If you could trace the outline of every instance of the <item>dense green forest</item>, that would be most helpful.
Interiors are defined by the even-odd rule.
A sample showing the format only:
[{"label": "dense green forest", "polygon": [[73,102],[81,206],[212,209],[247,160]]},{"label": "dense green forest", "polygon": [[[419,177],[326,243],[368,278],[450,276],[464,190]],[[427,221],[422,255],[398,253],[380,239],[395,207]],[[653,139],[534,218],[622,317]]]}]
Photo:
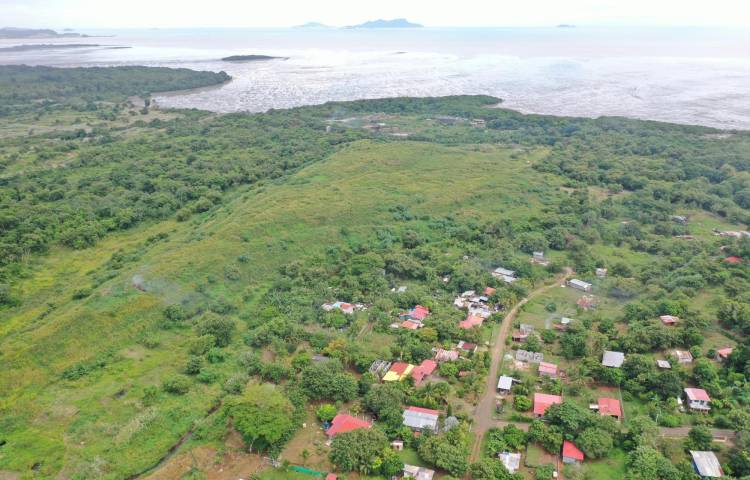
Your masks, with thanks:
[{"label": "dense green forest", "polygon": [[[159,461],[177,444],[176,461],[209,449],[260,463],[246,448],[282,460],[280,468],[253,466],[260,478],[295,478],[289,464],[347,475],[388,478],[415,461],[457,478],[468,473],[474,479],[549,478],[564,440],[575,442],[587,456],[583,465],[565,467],[565,479],[693,480],[688,450],[715,450],[726,473],[740,479],[750,475],[750,270],[750,239],[742,234],[750,220],[750,134],[615,118],[586,119],[528,115],[494,107],[500,100],[489,97],[403,98],[337,103],[257,114],[216,115],[197,111],[162,111],[128,104],[127,96],[223,82],[227,75],[163,69],[60,69],[0,67],[0,109],[7,120],[23,126],[0,137],[0,363],[0,469],[27,478],[126,478],[173,465]],[[509,402],[490,419],[477,418],[475,405],[484,397],[501,321],[523,299],[534,295],[512,324],[537,323],[538,333],[520,347],[508,339],[506,349],[540,352],[564,368],[564,378],[549,380],[502,360],[501,371],[518,379]],[[439,366],[429,382],[383,382],[369,368],[377,360],[418,365],[463,341],[479,347]],[[485,289],[496,310],[479,328],[459,328],[467,314],[453,306],[457,294]],[[441,430],[417,436],[401,423],[406,405],[439,410]],[[338,434],[328,447],[320,425],[345,412],[371,420],[374,428]],[[709,415],[681,411],[675,400],[687,386],[705,389],[712,398]],[[593,283],[598,309],[582,309],[573,289],[550,288],[571,274]],[[603,391],[620,399],[627,414],[620,422],[592,413],[588,407]],[[421,329],[393,328],[400,315],[419,304],[430,309]],[[563,394],[564,401],[535,419],[530,412],[534,393]],[[496,457],[502,451],[524,451],[524,468],[511,475]],[[600,366],[604,350],[624,351],[627,359],[620,370]],[[478,458],[472,453],[478,424],[508,422],[488,430]],[[361,305],[353,314],[320,308],[335,300]],[[518,280],[508,284],[490,273],[499,266],[516,271]],[[683,366],[670,357],[675,349],[689,351],[695,362]],[[712,441],[712,429],[730,430],[735,437],[725,444]],[[219,458],[180,474],[230,466]],[[549,324],[566,315],[576,318],[569,328],[557,331]],[[675,439],[661,434],[659,429],[683,428],[687,433]],[[549,266],[529,262],[533,252],[545,252]],[[679,316],[676,327],[662,326],[659,315]],[[672,359],[672,369],[657,370],[655,359]],[[719,348],[734,348],[724,361],[715,360]],[[232,450],[231,435],[239,434],[244,448]],[[398,454],[388,446],[395,439],[406,447]]]}]

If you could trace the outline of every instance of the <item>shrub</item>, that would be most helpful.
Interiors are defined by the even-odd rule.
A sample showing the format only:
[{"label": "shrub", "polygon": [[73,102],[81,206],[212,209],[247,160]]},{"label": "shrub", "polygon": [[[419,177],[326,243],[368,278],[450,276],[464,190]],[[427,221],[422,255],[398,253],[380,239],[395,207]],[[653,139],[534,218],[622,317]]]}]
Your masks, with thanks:
[{"label": "shrub", "polygon": [[165,380],[162,384],[162,388],[167,392],[173,394],[180,395],[184,395],[189,391],[191,383],[189,378],[183,375],[175,375]]}]

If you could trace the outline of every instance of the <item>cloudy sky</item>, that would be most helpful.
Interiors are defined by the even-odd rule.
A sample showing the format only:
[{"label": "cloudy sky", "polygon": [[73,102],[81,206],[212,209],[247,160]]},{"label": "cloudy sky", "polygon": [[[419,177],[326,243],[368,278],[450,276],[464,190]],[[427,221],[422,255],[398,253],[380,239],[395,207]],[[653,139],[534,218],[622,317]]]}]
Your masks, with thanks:
[{"label": "cloudy sky", "polygon": [[313,21],[339,26],[354,24],[371,19],[404,17],[429,26],[543,26],[567,23],[582,25],[651,25],[750,26],[750,0],[473,0],[453,2],[435,0],[386,0],[368,1],[346,0],[136,0],[0,0],[0,26],[47,27],[57,28],[132,27],[262,27],[287,26]]}]

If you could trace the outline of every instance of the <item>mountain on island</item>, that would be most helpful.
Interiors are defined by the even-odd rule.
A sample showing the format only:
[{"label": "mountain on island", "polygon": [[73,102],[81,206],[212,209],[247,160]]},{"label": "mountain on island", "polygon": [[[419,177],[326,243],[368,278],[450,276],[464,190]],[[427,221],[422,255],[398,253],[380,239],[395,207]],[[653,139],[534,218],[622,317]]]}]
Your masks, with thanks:
[{"label": "mountain on island", "polygon": [[403,18],[398,18],[400,19],[386,20],[380,19],[366,22],[356,25],[348,28],[361,29],[376,29],[399,28],[422,28],[424,25],[410,22]]},{"label": "mountain on island", "polygon": [[312,29],[326,29],[333,28],[328,25],[318,22],[307,22],[307,23],[293,27],[293,28]]},{"label": "mountain on island", "polygon": [[248,62],[257,61],[278,60],[276,59],[284,60],[288,60],[288,57],[280,57],[264,55],[251,54],[249,55],[235,55],[221,58],[222,61],[231,62]]},{"label": "mountain on island", "polygon": [[88,36],[83,34],[65,31],[67,33],[59,33],[51,29],[34,29],[26,28],[4,27],[0,29],[0,38],[6,39],[29,38],[83,38]]}]

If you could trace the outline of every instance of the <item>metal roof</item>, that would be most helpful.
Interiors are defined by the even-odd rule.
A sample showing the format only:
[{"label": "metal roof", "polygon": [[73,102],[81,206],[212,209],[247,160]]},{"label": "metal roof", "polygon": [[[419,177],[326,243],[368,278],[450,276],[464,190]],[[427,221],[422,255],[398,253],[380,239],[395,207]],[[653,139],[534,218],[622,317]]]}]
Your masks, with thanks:
[{"label": "metal roof", "polygon": [[692,457],[694,466],[699,475],[703,477],[714,477],[718,478],[723,476],[723,471],[719,462],[713,451],[692,451],[691,449],[690,453]]},{"label": "metal roof", "polygon": [[602,364],[605,366],[619,368],[623,364],[624,360],[624,353],[622,352],[609,351],[605,351],[603,355]]}]

